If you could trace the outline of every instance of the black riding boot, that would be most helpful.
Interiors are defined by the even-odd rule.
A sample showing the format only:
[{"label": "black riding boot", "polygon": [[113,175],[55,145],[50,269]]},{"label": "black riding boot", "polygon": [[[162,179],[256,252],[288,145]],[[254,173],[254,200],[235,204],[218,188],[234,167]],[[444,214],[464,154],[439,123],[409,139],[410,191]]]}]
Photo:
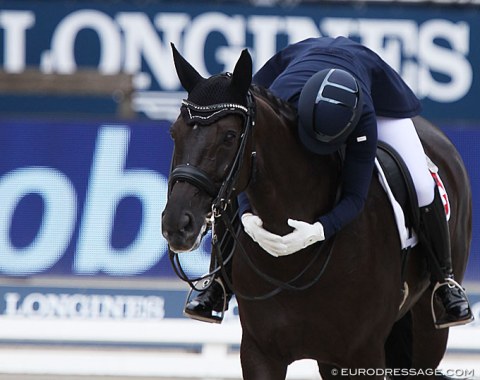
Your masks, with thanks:
[{"label": "black riding boot", "polygon": [[435,318],[435,327],[439,329],[457,325],[465,324],[473,320],[473,317],[469,303],[463,288],[453,279],[450,239],[448,224],[446,219],[444,206],[438,190],[436,188],[434,201],[430,205],[420,208],[421,228],[420,239],[425,248],[430,250],[430,260],[434,261],[432,270],[436,283],[433,292],[439,299],[443,306],[443,313],[439,318]]},{"label": "black riding boot", "polygon": [[233,294],[229,288],[219,283],[220,279],[215,279],[211,285],[204,291],[199,293],[199,295],[185,305],[184,314],[190,318],[206,322],[215,323],[221,323],[223,319],[223,314],[228,308],[229,302]]},{"label": "black riding boot", "polygon": [[[184,314],[190,318],[213,323],[222,323],[224,311],[226,311],[233,292],[223,280],[221,275],[217,275],[212,284],[185,305]],[[226,229],[222,222],[218,222],[215,227],[217,237],[224,262],[224,269],[229,279],[232,279],[232,259],[225,261],[232,252],[235,247],[235,240]],[[227,212],[232,221],[233,227],[237,234],[240,226],[240,219],[238,215],[238,208],[235,202],[234,206],[229,206]],[[214,253],[212,255],[212,267],[215,267]]]}]

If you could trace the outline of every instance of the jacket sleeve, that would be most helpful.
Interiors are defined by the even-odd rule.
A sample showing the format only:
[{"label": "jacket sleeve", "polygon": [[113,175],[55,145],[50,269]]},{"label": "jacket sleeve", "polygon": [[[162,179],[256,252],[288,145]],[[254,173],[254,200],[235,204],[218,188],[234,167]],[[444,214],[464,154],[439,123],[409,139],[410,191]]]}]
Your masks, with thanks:
[{"label": "jacket sleeve", "polygon": [[346,152],[342,175],[342,189],[340,201],[337,204],[330,212],[320,217],[319,220],[324,227],[325,237],[328,238],[340,230],[358,216],[364,207],[367,197],[371,181],[374,166],[377,142],[377,128],[375,115],[372,109],[362,116],[356,129],[349,138],[347,142]]},{"label": "jacket sleeve", "polygon": [[238,204],[239,208],[239,214],[241,217],[244,213],[253,211],[252,210],[252,208],[247,196],[245,192],[241,192],[237,197]]}]

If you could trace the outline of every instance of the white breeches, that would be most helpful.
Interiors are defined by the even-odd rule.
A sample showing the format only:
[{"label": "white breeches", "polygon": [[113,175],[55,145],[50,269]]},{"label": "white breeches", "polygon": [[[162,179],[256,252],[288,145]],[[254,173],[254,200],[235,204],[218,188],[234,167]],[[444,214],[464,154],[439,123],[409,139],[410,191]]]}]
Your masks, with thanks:
[{"label": "white breeches", "polygon": [[419,207],[423,207],[433,203],[434,195],[435,184],[428,168],[424,150],[414,126],[413,122],[410,118],[400,119],[377,117],[378,139],[390,145],[400,154],[409,170],[416,190]]}]

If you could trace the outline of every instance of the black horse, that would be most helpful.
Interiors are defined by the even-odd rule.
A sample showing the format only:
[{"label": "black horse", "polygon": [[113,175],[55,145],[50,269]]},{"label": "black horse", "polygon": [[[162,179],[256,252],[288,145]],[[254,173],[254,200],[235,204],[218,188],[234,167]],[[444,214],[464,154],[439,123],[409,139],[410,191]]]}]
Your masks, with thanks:
[{"label": "black horse", "polygon": [[[241,360],[244,379],[284,380],[288,365],[294,361],[307,358],[317,360],[322,378],[335,378],[335,369],[343,369],[342,374],[352,378],[364,377],[383,378],[383,373],[372,369],[396,368],[424,370],[425,378],[433,378],[446,348],[448,329],[436,330],[432,320],[430,274],[422,247],[414,247],[403,271],[400,243],[391,207],[378,180],[374,175],[365,209],[358,218],[336,235],[335,239],[314,245],[290,256],[275,258],[266,253],[241,230],[233,257],[233,282],[238,301],[242,327]],[[251,86],[252,66],[250,55],[244,50],[231,75],[222,74],[205,79],[174,49],[174,60],[181,83],[189,93],[200,81],[215,90],[215,83],[225,83],[247,100],[247,105],[225,104],[220,92],[210,105],[199,107],[185,102],[179,117],[171,127],[174,150],[169,199],[163,214],[162,229],[172,251],[187,252],[197,247],[212,219],[219,221],[226,204],[241,191],[245,191],[256,214],[260,216],[266,229],[280,235],[289,234],[288,217],[311,222],[331,208],[335,201],[339,180],[340,159],[338,155],[324,156],[313,155],[303,148],[297,136],[296,110],[264,89]],[[414,122],[427,154],[438,166],[451,203],[450,229],[455,279],[461,281],[466,267],[471,237],[471,195],[468,177],[461,158],[452,144],[439,130],[422,118],[416,118]],[[410,373],[392,373],[390,377],[404,377]],[[203,126],[201,121],[208,118],[213,122]],[[408,284],[409,294],[404,293],[404,282]]]}]

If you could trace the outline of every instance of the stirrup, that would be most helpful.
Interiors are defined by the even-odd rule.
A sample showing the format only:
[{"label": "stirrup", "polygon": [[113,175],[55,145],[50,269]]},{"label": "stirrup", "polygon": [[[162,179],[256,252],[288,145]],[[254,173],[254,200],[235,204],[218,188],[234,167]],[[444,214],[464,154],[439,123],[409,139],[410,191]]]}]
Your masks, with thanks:
[{"label": "stirrup", "polygon": [[[215,278],[213,274],[196,282],[189,292],[186,299],[183,312],[183,315],[189,318],[200,321],[204,322],[220,324],[222,323],[227,307],[227,292],[225,287],[223,283],[219,278]],[[221,311],[212,310],[212,313],[210,317],[186,313],[186,306],[200,293],[206,291],[209,287],[213,285],[213,281],[219,283],[223,292],[223,306]]]},{"label": "stirrup", "polygon": [[457,326],[466,324],[474,320],[473,315],[468,319],[464,320],[455,321],[444,323],[439,323],[435,310],[434,305],[435,295],[438,289],[444,286],[447,286],[451,288],[458,288],[463,295],[466,300],[467,297],[463,287],[456,281],[452,278],[445,278],[443,282],[437,282],[435,285],[431,295],[431,309],[434,325],[436,329],[441,329],[449,327]]}]

